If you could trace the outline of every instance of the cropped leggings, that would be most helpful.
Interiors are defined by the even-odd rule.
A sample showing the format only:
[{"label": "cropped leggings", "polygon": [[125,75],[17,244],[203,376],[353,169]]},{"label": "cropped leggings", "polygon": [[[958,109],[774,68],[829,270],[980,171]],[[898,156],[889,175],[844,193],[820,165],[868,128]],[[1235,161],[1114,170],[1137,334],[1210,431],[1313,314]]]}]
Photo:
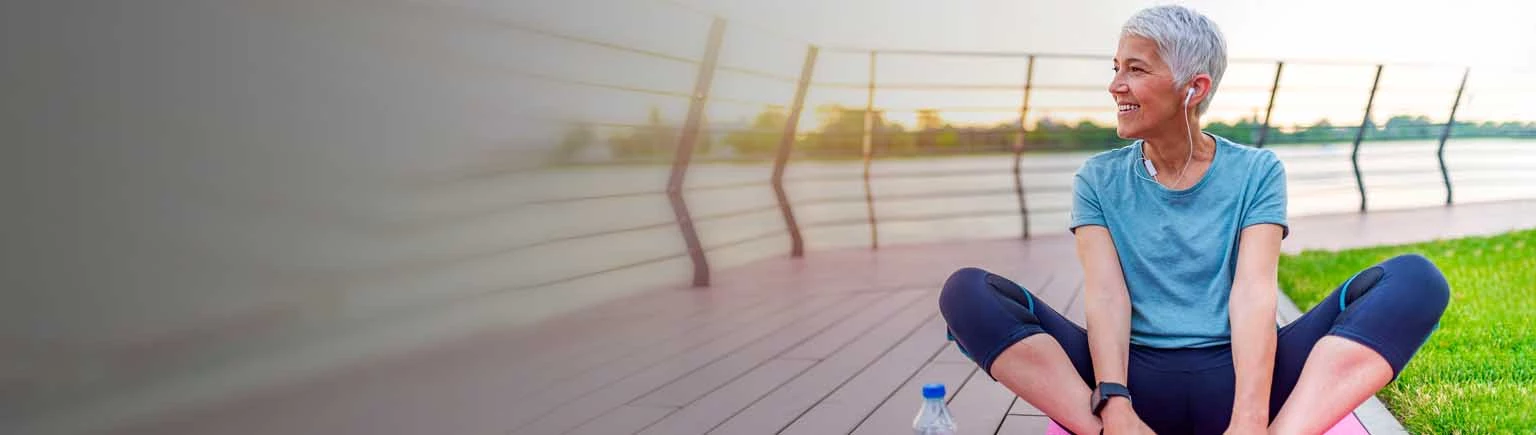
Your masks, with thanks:
[{"label": "cropped leggings", "polygon": [[[1430,261],[1419,255],[1402,255],[1358,272],[1310,311],[1278,330],[1270,404],[1270,419],[1276,415],[1295,386],[1311,348],[1324,336],[1333,335],[1357,342],[1381,354],[1393,369],[1393,381],[1434,330],[1449,302],[1448,282]],[[939,302],[951,336],[963,352],[988,373],[1003,350],[1022,339],[1042,332],[1051,335],[1063,348],[1085,385],[1096,385],[1086,331],[1020,286],[1001,277],[973,267],[956,271],[945,284]],[[1230,345],[1180,349],[1168,349],[1131,345],[1129,354],[1127,387],[1133,392],[1132,408],[1157,433],[1221,433],[1228,425],[1234,394],[1235,378]]]}]

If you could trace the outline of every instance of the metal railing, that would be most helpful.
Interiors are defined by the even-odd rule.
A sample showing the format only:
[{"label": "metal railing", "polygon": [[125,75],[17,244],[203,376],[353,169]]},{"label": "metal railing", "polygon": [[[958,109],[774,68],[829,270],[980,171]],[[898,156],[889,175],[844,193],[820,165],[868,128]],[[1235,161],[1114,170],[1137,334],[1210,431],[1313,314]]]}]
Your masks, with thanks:
[{"label": "metal railing", "polygon": [[[1032,114],[1044,111],[1103,111],[1105,107],[1037,106],[1031,99],[1038,91],[1103,92],[1102,87],[1065,83],[1044,83],[1037,79],[1037,63],[1049,60],[1109,61],[1107,56],[1076,54],[875,49],[805,45],[798,77],[723,64],[719,61],[729,23],[723,18],[713,17],[703,44],[703,55],[696,59],[540,30],[529,30],[554,39],[698,66],[691,93],[532,75],[540,79],[609,90],[688,99],[688,109],[672,153],[670,172],[665,190],[544,199],[537,203],[596,201],[664,194],[674,215],[674,223],[657,222],[552,238],[523,245],[530,247],[677,225],[692,266],[691,283],[698,288],[711,285],[709,252],[781,236],[789,237],[788,255],[799,258],[806,254],[804,228],[867,225],[871,250],[881,247],[880,223],[925,221],[984,216],[1017,216],[1021,219],[1020,238],[1031,238],[1031,213],[1058,213],[1068,211],[1062,207],[1032,207],[1027,200],[1031,193],[1070,193],[1070,185],[1031,186],[1024,181],[1025,152],[1047,148],[1030,143],[1030,135],[1040,133],[1027,124]],[[936,192],[876,194],[871,180],[885,178],[916,179],[979,175],[974,172],[919,171],[896,174],[876,174],[871,167],[881,150],[880,142],[891,135],[876,128],[877,117],[885,113],[908,109],[876,106],[876,95],[881,89],[908,91],[1021,92],[1022,98],[1017,106],[943,108],[948,111],[1015,112],[1018,120],[1008,128],[987,131],[1010,136],[993,141],[1006,146],[986,145],[971,152],[1010,152],[1012,185]],[[716,186],[687,187],[686,180],[701,135],[707,127],[702,115],[711,101],[760,106],[774,103],[711,97],[711,85],[717,72],[746,75],[794,85],[793,99],[784,102],[789,114],[779,134],[766,187],[761,182],[730,183]],[[824,175],[787,179],[785,174],[795,153],[797,140],[808,133],[798,131],[808,95],[818,89],[865,90],[862,131],[809,133],[823,135],[857,135],[861,172],[857,175]],[[1278,128],[1271,123],[1287,65],[1307,64],[1375,67],[1372,86],[1364,101],[1361,124],[1334,128],[1353,130],[1349,172],[1330,171],[1298,175],[1292,180],[1329,179],[1352,174],[1361,212],[1367,212],[1369,195],[1360,164],[1362,144],[1374,134],[1373,116],[1382,75],[1388,64],[1362,64],[1327,61],[1234,59],[1234,63],[1273,64],[1273,77],[1265,77],[1270,86],[1232,86],[1225,91],[1268,92],[1262,123],[1253,130],[1252,143],[1259,148],[1271,143]],[[1023,83],[994,84],[879,83],[878,70],[880,59],[897,56],[930,56],[1024,60]],[[878,217],[876,201],[906,201],[956,197],[991,197],[1011,194],[1017,204],[1006,209],[964,210],[900,217]],[[774,204],[694,217],[690,212],[685,192],[767,187],[772,190]],[[785,226],[707,247],[701,241],[695,223],[775,211],[780,215]],[[1445,157],[1446,144],[1452,133],[1472,69],[1461,67],[1461,78],[1445,122],[1432,125],[1440,129],[1435,154],[1448,206],[1454,202],[1453,185]],[[818,59],[828,53],[868,57],[868,78],[864,83],[815,80]],[[793,201],[785,187],[786,182],[856,181],[860,181],[863,195],[840,195]],[[865,217],[802,222],[796,215],[796,207],[863,203]],[[674,254],[592,272],[604,273],[678,258],[684,254]],[[1046,167],[1047,172],[1068,176],[1075,166]],[[625,124],[606,124],[618,128],[643,128],[652,126]],[[1531,132],[1520,131],[1510,136],[1532,137]],[[588,273],[553,282],[581,279]],[[1407,68],[1426,65],[1401,64]]]}]

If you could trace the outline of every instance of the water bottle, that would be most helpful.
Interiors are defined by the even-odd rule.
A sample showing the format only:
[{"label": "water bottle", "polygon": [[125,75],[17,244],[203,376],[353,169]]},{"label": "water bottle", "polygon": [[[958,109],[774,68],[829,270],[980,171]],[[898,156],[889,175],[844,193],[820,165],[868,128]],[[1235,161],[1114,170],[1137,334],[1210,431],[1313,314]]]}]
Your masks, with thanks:
[{"label": "water bottle", "polygon": [[956,425],[944,401],[946,393],[944,384],[925,384],[922,390],[924,402],[923,406],[913,422],[913,427],[915,435],[953,435],[957,433]]}]

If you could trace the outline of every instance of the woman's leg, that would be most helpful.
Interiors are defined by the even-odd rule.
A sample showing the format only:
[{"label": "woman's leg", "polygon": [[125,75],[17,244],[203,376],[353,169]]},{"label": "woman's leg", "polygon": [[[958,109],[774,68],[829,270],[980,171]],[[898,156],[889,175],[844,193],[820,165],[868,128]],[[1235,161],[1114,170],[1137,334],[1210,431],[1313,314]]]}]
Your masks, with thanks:
[{"label": "woman's leg", "polygon": [[1085,330],[1068,320],[1020,286],[1004,278],[976,268],[965,268],[954,273],[946,283],[940,298],[940,307],[952,336],[963,351],[985,371],[1020,397],[1066,428],[1077,433],[1099,433],[1100,422],[1089,410],[1090,386],[1094,379]]},{"label": "woman's leg", "polygon": [[1437,326],[1449,300],[1449,287],[1439,270],[1427,259],[1418,255],[1401,255],[1361,271],[1303,316],[1279,331],[1271,403],[1272,433],[1320,433],[1324,431],[1396,377]]}]

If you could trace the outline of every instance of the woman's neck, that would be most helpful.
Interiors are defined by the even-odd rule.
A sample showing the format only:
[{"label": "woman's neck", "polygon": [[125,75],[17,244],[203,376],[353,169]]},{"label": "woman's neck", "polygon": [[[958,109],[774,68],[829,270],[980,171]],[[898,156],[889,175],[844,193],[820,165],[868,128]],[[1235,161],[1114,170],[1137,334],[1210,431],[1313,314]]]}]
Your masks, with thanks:
[{"label": "woman's neck", "polygon": [[[1196,162],[1210,162],[1214,156],[1215,142],[1200,131],[1198,118],[1191,114],[1188,123],[1173,121],[1177,126],[1149,134],[1143,138],[1145,157],[1153,162],[1158,169],[1159,174],[1176,174],[1183,169],[1187,162],[1192,165]],[[1191,142],[1193,142],[1193,159],[1189,158],[1191,150]]]}]

